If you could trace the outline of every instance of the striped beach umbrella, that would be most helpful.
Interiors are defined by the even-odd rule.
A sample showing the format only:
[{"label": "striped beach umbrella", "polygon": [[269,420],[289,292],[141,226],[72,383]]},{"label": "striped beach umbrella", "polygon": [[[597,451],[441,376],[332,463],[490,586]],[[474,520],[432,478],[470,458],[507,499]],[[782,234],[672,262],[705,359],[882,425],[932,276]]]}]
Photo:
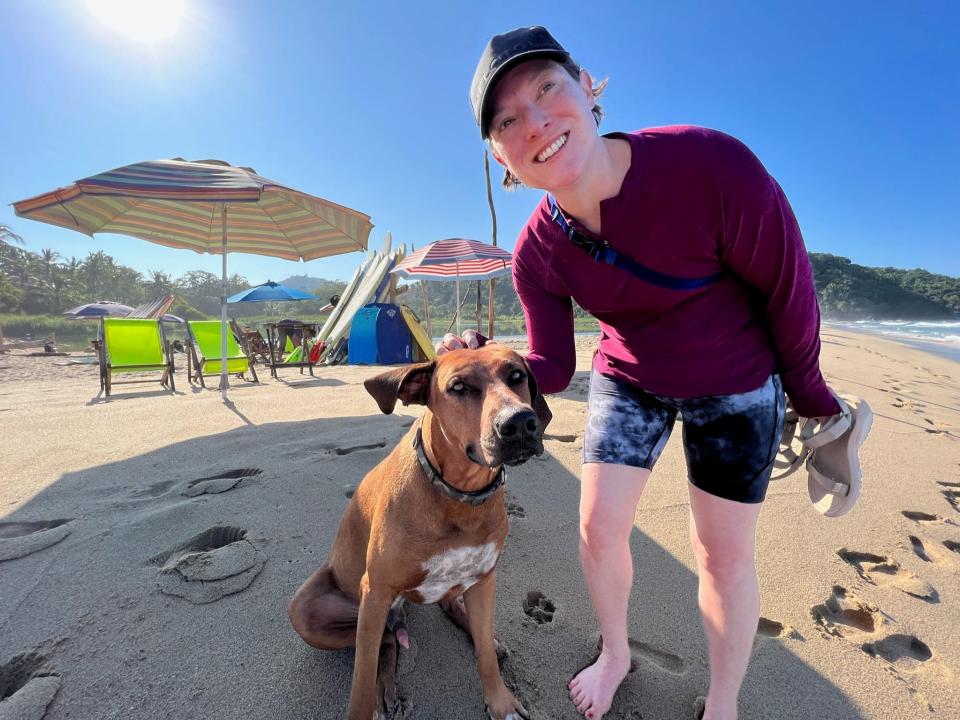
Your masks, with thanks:
[{"label": "striped beach umbrella", "polygon": [[[190,162],[179,159],[141,162],[93,176],[39,196],[14,203],[14,212],[19,216],[69,228],[91,236],[98,232],[128,235],[170,247],[191,249],[199,253],[222,254],[222,357],[226,359],[226,255],[230,252],[250,253],[304,261],[349,252],[365,250],[372,225],[368,215],[270,181],[249,168],[232,166],[220,160]],[[225,359],[222,363],[221,390],[228,386]]]},{"label": "striped beach umbrella", "polygon": [[458,278],[466,280],[489,279],[511,272],[512,262],[512,254],[504,249],[478,241],[461,239],[447,239],[434,242],[410,254],[390,272],[409,279],[440,280],[453,280]]},{"label": "striped beach umbrella", "polygon": [[63,317],[69,319],[89,319],[94,318],[98,319],[105,316],[124,317],[134,310],[133,307],[120,303],[112,301],[99,301],[97,302],[84,304],[67,310],[62,313]]},{"label": "striped beach umbrella", "polygon": [[510,273],[512,269],[512,255],[509,251],[478,241],[453,238],[433,242],[421,249],[410,254],[391,271],[403,278],[414,280],[456,280],[457,309],[456,314],[457,333],[460,334],[460,280],[484,280]]}]

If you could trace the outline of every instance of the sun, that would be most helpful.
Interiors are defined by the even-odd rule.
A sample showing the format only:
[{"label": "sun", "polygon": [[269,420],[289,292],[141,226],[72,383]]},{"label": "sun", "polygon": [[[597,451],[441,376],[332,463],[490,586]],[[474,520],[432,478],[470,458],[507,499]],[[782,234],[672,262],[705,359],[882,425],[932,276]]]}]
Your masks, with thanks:
[{"label": "sun", "polygon": [[170,36],[178,29],[184,13],[184,0],[87,0],[87,4],[96,17],[109,27],[135,40],[146,42],[154,42]]}]

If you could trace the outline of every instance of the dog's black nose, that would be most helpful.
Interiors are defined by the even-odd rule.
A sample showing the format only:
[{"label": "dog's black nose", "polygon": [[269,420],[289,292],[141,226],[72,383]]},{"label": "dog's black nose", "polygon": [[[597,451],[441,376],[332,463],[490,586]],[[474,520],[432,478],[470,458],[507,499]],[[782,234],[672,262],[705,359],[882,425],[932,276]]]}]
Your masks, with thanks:
[{"label": "dog's black nose", "polygon": [[523,441],[536,436],[540,430],[540,421],[534,412],[529,409],[504,408],[496,417],[494,423],[495,430],[503,441]]}]

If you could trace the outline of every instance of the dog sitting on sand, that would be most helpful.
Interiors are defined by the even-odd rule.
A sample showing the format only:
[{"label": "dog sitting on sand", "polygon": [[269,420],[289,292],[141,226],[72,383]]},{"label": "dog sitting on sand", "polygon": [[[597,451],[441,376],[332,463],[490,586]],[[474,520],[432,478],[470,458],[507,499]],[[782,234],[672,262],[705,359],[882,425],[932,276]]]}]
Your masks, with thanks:
[{"label": "dog sitting on sand", "polygon": [[397,642],[407,643],[401,602],[440,603],[472,635],[487,713],[495,720],[514,720],[527,712],[505,685],[498,667],[494,636],[495,566],[508,532],[503,486],[504,466],[520,464],[543,452],[542,435],[551,415],[523,358],[508,348],[493,343],[478,350],[448,352],[433,362],[406,366],[368,379],[364,385],[384,413],[391,414],[398,399],[405,404],[425,404],[426,412],[386,458],[363,478],[345,512],[327,562],[305,581],[292,598],[288,610],[293,627],[309,645],[329,651],[356,645],[355,663],[347,717],[351,720],[370,720],[381,708],[389,718],[400,705],[395,686]]}]

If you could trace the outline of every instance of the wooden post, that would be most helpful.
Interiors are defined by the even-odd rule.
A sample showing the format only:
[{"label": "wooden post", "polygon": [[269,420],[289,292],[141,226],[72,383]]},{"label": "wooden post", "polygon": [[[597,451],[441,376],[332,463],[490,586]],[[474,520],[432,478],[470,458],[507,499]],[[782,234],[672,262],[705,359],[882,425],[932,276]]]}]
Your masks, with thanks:
[{"label": "wooden post", "polygon": [[482,305],[481,300],[481,281],[477,279],[476,290],[476,316],[477,330],[479,333],[481,326]]},{"label": "wooden post", "polygon": [[430,318],[428,292],[427,285],[427,281],[421,279],[420,284],[423,296],[424,306],[424,317],[428,334],[432,342],[433,339],[432,326]]},{"label": "wooden post", "polygon": [[[484,151],[484,163],[488,204],[491,212],[492,220],[492,242],[493,246],[497,247],[497,222],[493,199],[491,182],[490,178],[489,157],[488,151]],[[491,278],[488,282],[488,331],[487,335],[491,340],[494,336],[495,298],[495,280]],[[479,282],[478,284],[478,294],[479,292]]]}]

